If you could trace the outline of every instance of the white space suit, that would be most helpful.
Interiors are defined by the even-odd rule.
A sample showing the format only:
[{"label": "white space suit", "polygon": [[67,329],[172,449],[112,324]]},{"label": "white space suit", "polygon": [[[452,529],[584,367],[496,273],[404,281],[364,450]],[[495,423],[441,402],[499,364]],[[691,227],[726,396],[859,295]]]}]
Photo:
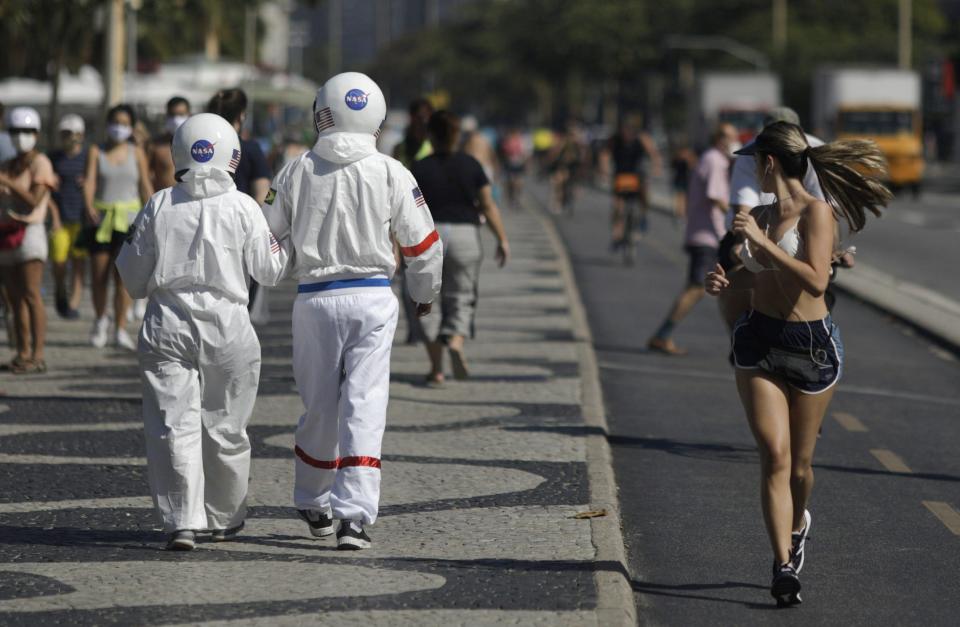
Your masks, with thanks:
[{"label": "white space suit", "polygon": [[143,381],[143,412],[151,490],[165,531],[236,529],[244,521],[251,448],[246,432],[256,396],[260,369],[260,346],[247,312],[247,273],[262,284],[275,285],[284,270],[287,251],[271,234],[258,203],[237,189],[230,175],[241,157],[237,133],[221,117],[211,114],[197,114],[178,128],[173,140],[173,156],[179,184],[156,193],[140,213],[116,263],[128,291],[135,298],[150,297],[137,346]]},{"label": "white space suit", "polygon": [[334,518],[371,524],[376,520],[379,500],[381,447],[389,392],[390,355],[399,306],[388,284],[397,267],[392,238],[396,240],[405,259],[409,296],[418,303],[431,303],[439,292],[443,252],[428,209],[411,173],[395,160],[376,151],[376,135],[387,111],[384,98],[376,84],[363,74],[347,73],[334,76],[318,91],[314,117],[320,137],[312,149],[286,166],[275,178],[264,211],[272,231],[280,238],[291,238],[290,272],[301,283],[293,311],[294,373],[305,408],[296,433],[296,476],[294,498],[297,509],[331,513]]}]

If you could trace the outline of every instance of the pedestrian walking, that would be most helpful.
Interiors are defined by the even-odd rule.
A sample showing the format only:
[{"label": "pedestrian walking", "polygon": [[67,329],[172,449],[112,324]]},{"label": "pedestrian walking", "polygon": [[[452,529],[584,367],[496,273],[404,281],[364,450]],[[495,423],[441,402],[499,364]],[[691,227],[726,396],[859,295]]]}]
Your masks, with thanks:
[{"label": "pedestrian walking", "polygon": [[435,316],[422,322],[425,344],[430,363],[430,372],[427,376],[427,384],[442,385],[444,381],[443,366],[444,346],[449,352],[455,379],[465,380],[469,375],[464,350],[465,338],[474,336],[474,322],[478,298],[479,274],[483,253],[480,231],[482,216],[498,241],[496,257],[501,268],[509,258],[509,245],[498,207],[494,201],[490,183],[480,163],[472,156],[455,150],[460,141],[460,123],[456,116],[446,111],[438,111],[431,117],[428,128],[434,154],[414,164],[413,172],[426,203],[429,207],[443,246],[443,264],[439,319]]},{"label": "pedestrian walking", "polygon": [[277,174],[263,210],[276,237],[291,237],[291,275],[300,281],[292,315],[294,376],[305,408],[296,432],[294,503],[315,537],[333,535],[335,518],[341,521],[337,534],[338,549],[362,549],[372,545],[364,526],[375,523],[379,510],[381,450],[389,391],[391,349],[398,316],[398,304],[389,284],[397,265],[393,241],[397,242],[406,265],[406,286],[420,316],[428,314],[440,287],[442,252],[431,216],[413,176],[397,161],[376,151],[376,137],[386,115],[386,102],[378,85],[364,74],[349,72],[331,77],[317,92],[313,114],[319,137],[311,150],[289,163]]},{"label": "pedestrian walking", "polygon": [[149,165],[152,184],[155,190],[165,189],[176,185],[175,170],[172,154],[172,140],[175,132],[188,118],[191,112],[190,103],[183,96],[174,96],[167,100],[163,131],[151,140],[149,150]]},{"label": "pedestrian walking", "polygon": [[501,138],[498,144],[498,154],[506,179],[506,193],[508,205],[514,208],[521,208],[520,199],[523,189],[523,176],[530,158],[530,150],[520,130],[516,128],[510,128]]},{"label": "pedestrian walking", "polygon": [[672,338],[675,328],[704,296],[704,279],[716,263],[718,245],[725,232],[724,215],[728,209],[729,189],[730,148],[737,140],[737,131],[731,124],[720,124],[712,135],[711,147],[702,154],[689,182],[685,250],[689,258],[686,284],[672,306],[666,318],[648,343],[648,349],[670,355],[684,355],[686,351],[675,344]]},{"label": "pedestrian walking", "polygon": [[113,263],[137,214],[153,193],[145,152],[134,144],[132,136],[137,116],[128,104],[117,104],[109,110],[107,116],[107,141],[102,145],[92,145],[88,152],[84,190],[85,205],[89,224],[88,231],[83,241],[91,256],[91,286],[95,316],[89,339],[93,346],[101,348],[108,344],[110,323],[106,311],[107,295],[112,275],[114,286],[114,330],[113,339],[116,346],[129,350],[136,350],[136,344],[126,331],[127,315],[131,300]]},{"label": "pedestrian walking", "polygon": [[[865,226],[867,210],[877,215],[893,196],[881,182],[886,174],[886,162],[874,142],[849,140],[812,147],[799,126],[781,121],[766,127],[752,144],[737,153],[754,156],[761,191],[775,195],[774,203],[736,214],[732,230],[745,239],[740,257],[753,276],[753,306],[734,326],[732,344],[738,391],[760,452],[762,480],[761,497],[766,528],[774,553],[771,593],[780,605],[801,603],[799,574],[805,562],[805,543],[813,521],[808,506],[813,485],[812,460],[819,428],[843,369],[843,348],[838,327],[830,316],[824,297],[837,244],[837,222],[842,219],[854,233]],[[707,292],[717,296],[730,286],[720,264],[707,276]],[[816,198],[804,188],[803,177],[811,165],[830,204]]]},{"label": "pedestrian walking", "polygon": [[[65,114],[58,125],[61,147],[48,155],[57,179],[57,186],[53,191],[50,203],[51,227],[49,247],[55,286],[55,308],[60,318],[75,319],[79,317],[78,309],[82,295],[85,269],[88,253],[77,245],[84,223],[85,210],[84,195],[84,176],[88,150],[84,147],[85,125],[83,118],[76,114]],[[68,261],[71,266],[68,286]]]},{"label": "pedestrian walking", "polygon": [[[241,159],[236,171],[235,179],[238,190],[251,196],[258,204],[262,205],[270,188],[271,172],[265,156],[258,142],[252,139],[243,139],[242,130],[246,122],[246,111],[248,103],[246,93],[240,88],[219,90],[208,102],[207,111],[219,115],[231,124],[240,137],[241,147]],[[268,294],[254,281],[250,285],[248,309],[255,324],[263,325],[269,322]]]},{"label": "pedestrian walking", "polygon": [[587,160],[587,147],[578,124],[573,120],[568,120],[563,133],[558,136],[557,141],[553,143],[546,158],[547,169],[550,176],[551,192],[551,211],[557,214],[564,213],[573,214],[576,194],[576,184],[582,166]]},{"label": "pedestrian walking", "polygon": [[266,285],[274,285],[281,275],[287,258],[286,243],[273,238],[258,204],[238,190],[232,178],[241,157],[240,141],[233,127],[215,114],[199,114],[189,119],[175,131],[171,150],[179,183],[154,194],[133,225],[115,264],[132,297],[149,299],[137,348],[143,383],[143,413],[150,485],[155,505],[171,550],[192,550],[198,531],[210,531],[215,542],[233,539],[244,526],[251,449],[246,430],[256,399],[261,360],[260,345],[247,313],[247,272]]},{"label": "pedestrian walking", "polygon": [[47,214],[50,191],[56,184],[51,161],[36,148],[41,122],[37,111],[29,107],[16,107],[9,112],[7,124],[16,153],[13,158],[0,164],[0,274],[13,320],[16,354],[9,366],[13,374],[44,374],[47,370],[44,354],[47,322],[41,290],[43,270],[48,254],[48,244],[44,221]]}]

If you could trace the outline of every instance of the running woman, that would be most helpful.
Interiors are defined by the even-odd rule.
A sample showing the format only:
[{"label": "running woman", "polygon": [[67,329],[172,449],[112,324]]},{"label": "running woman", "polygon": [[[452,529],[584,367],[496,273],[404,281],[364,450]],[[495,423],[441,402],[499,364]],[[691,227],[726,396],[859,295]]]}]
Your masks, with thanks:
[{"label": "running woman", "polygon": [[377,520],[380,490],[381,449],[389,394],[391,349],[398,316],[398,303],[389,285],[396,268],[395,241],[406,265],[406,288],[419,316],[428,314],[441,286],[442,248],[427,203],[412,174],[397,161],[377,151],[376,139],[386,114],[386,103],[379,86],[364,74],[349,72],[333,76],[318,90],[314,107],[315,128],[320,135],[312,149],[286,165],[276,177],[263,209],[272,230],[280,240],[291,237],[290,273],[300,282],[292,314],[294,375],[305,409],[296,431],[294,503],[313,536],[324,537],[334,534],[334,518],[342,521],[337,534],[338,549],[364,549],[372,544],[364,528]]},{"label": "running woman", "polygon": [[[811,147],[799,125],[779,121],[765,128],[753,144],[737,152],[755,156],[761,191],[776,195],[773,203],[737,213],[731,229],[745,239],[740,259],[753,274],[753,308],[742,316],[733,328],[732,345],[738,391],[760,453],[762,478],[761,499],[766,528],[774,553],[771,593],[780,606],[801,602],[799,573],[804,564],[806,539],[813,519],[807,507],[813,485],[812,458],[820,425],[842,372],[843,349],[838,328],[829,315],[824,296],[837,243],[835,235],[839,220],[845,220],[853,233],[864,228],[867,210],[877,215],[893,195],[880,181],[886,173],[886,163],[874,142],[849,140]],[[718,296],[731,285],[719,263],[706,279],[707,293]],[[803,179],[809,163],[814,168],[828,202],[816,198],[804,188]]]}]

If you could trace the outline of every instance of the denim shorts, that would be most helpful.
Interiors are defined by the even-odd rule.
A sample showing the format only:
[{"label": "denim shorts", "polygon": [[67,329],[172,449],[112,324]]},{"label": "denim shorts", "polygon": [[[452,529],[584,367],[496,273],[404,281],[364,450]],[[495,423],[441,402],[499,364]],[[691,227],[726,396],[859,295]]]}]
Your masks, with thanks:
[{"label": "denim shorts", "polygon": [[842,374],[844,352],[839,329],[829,315],[824,319],[806,322],[787,321],[771,317],[755,311],[749,311],[738,320],[732,333],[732,349],[735,368],[748,370],[759,369],[783,380],[792,387],[805,394],[818,394],[834,386]]}]

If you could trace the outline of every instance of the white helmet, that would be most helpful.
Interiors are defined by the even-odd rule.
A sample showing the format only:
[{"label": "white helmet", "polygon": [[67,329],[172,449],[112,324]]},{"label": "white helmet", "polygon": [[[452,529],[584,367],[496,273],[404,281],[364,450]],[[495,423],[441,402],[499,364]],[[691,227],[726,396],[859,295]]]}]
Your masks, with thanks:
[{"label": "white helmet", "polygon": [[332,77],[318,90],[314,106],[314,115],[315,127],[320,135],[340,132],[361,133],[377,136],[386,115],[386,103],[382,92],[376,83],[365,74],[354,72],[345,72]]},{"label": "white helmet", "polygon": [[28,129],[40,131],[41,127],[40,114],[32,107],[19,106],[12,109],[7,116],[7,129]]},{"label": "white helmet", "polygon": [[175,132],[172,142],[172,155],[177,175],[196,166],[208,166],[231,173],[235,173],[240,161],[241,154],[239,138],[232,125],[218,115],[210,113],[199,113],[188,118]]},{"label": "white helmet", "polygon": [[68,131],[77,134],[83,134],[85,131],[85,124],[82,117],[73,113],[68,113],[62,117],[59,123],[58,128],[59,131]]}]

